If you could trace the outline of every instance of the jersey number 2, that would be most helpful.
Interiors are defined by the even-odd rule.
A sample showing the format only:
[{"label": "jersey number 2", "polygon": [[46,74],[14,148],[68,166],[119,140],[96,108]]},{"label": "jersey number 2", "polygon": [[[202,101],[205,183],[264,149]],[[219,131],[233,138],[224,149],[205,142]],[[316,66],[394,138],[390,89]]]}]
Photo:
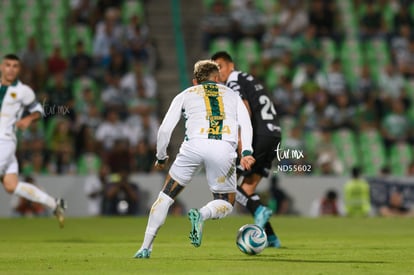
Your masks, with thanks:
[{"label": "jersey number 2", "polygon": [[269,98],[269,97],[265,95],[261,95],[259,98],[259,101],[262,106],[261,113],[262,119],[265,120],[273,120],[275,115],[277,114],[272,102]]}]

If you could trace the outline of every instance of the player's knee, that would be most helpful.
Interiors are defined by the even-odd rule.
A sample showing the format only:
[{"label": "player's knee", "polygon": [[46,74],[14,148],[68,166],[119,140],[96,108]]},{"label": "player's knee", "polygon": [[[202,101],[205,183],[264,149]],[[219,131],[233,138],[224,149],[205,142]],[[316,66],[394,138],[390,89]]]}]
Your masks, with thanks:
[{"label": "player's knee", "polygon": [[236,198],[236,193],[213,193],[213,196],[215,200],[224,200],[228,202],[232,205],[234,205]]}]

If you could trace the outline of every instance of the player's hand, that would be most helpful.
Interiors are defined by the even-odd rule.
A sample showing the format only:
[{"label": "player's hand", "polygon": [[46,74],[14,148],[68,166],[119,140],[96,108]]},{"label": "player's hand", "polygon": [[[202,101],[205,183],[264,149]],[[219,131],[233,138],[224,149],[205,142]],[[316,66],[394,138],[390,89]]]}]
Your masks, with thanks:
[{"label": "player's hand", "polygon": [[25,117],[21,119],[15,123],[15,125],[18,129],[23,130],[27,129],[30,125],[32,121],[33,120],[29,117]]},{"label": "player's hand", "polygon": [[155,169],[158,170],[162,170],[164,169],[166,164],[168,160],[168,156],[166,159],[162,160],[156,160],[155,164],[154,165]]},{"label": "player's hand", "polygon": [[255,161],[254,157],[250,155],[242,157],[240,161],[240,165],[246,170],[251,170],[252,166],[254,165]]}]

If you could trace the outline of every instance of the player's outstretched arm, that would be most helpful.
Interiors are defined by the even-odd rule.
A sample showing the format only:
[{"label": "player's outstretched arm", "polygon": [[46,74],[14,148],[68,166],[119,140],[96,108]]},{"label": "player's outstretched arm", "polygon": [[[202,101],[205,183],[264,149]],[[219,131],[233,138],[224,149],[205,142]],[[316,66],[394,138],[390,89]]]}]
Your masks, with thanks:
[{"label": "player's outstretched arm", "polygon": [[155,168],[159,169],[163,169],[165,164],[160,162],[165,162],[168,158],[167,152],[167,148],[173,131],[181,117],[181,112],[183,104],[183,94],[178,94],[173,100],[159,128],[157,136],[156,155],[157,161],[155,164]]},{"label": "player's outstretched arm", "polygon": [[17,121],[16,124],[15,124],[18,129],[23,130],[27,129],[30,125],[33,122],[41,118],[41,113],[39,112],[34,112]]}]

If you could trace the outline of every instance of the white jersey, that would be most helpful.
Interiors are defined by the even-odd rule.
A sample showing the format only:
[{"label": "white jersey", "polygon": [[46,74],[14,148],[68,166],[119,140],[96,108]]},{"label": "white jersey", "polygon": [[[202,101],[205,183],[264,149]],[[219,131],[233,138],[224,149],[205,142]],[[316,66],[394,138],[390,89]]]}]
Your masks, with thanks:
[{"label": "white jersey", "polygon": [[252,128],[248,112],[238,93],[223,85],[212,82],[208,82],[185,89],[174,98],[164,119],[158,131],[157,144],[157,153],[156,157],[164,160],[167,156],[166,150],[173,130],[178,122],[182,113],[185,119],[185,140],[200,139],[207,139],[224,140],[232,143],[237,144],[239,135],[239,127],[242,146],[242,151],[248,151],[252,152]]},{"label": "white jersey", "polygon": [[15,127],[15,123],[20,119],[23,112],[26,108],[30,113],[39,112],[43,115],[43,109],[41,105],[36,101],[34,92],[30,87],[24,84],[19,81],[15,81],[11,86],[0,85],[0,139],[7,140],[12,140],[16,142]]}]

